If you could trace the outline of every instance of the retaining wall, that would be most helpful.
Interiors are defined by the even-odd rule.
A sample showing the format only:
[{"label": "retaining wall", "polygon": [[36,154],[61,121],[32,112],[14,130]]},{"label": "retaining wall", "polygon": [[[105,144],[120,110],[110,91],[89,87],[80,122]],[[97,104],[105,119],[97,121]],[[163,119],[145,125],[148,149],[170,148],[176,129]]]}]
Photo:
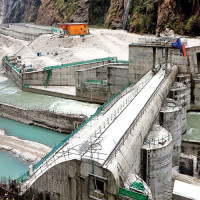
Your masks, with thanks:
[{"label": "retaining wall", "polygon": [[[74,66],[58,68],[52,69],[52,73],[49,82],[48,86],[67,86],[65,85],[71,86],[75,86],[76,82],[76,71],[93,67],[106,64],[110,61],[99,61],[101,62],[97,62],[91,63],[78,65]],[[42,71],[29,72],[23,73],[22,76],[24,83],[25,84],[41,86],[45,86],[47,78],[48,72],[49,71],[40,70]]]},{"label": "retaining wall", "polygon": [[120,63],[118,68],[117,65],[109,65],[108,68],[108,75],[107,75],[108,77],[107,82],[108,80],[108,84],[110,87],[110,92],[113,96],[116,93],[128,83],[128,65],[121,66],[123,65],[120,65]]},{"label": "retaining wall", "polygon": [[187,47],[186,50],[187,56],[185,59],[182,55],[178,49],[172,49],[172,63],[176,63],[179,68],[179,73],[192,73],[192,74],[196,73],[200,73],[200,66],[198,66],[197,59],[197,53],[200,53],[200,46],[195,46],[197,47]]},{"label": "retaining wall", "polygon": [[21,74],[15,69],[8,64],[8,62],[6,62],[3,58],[2,61],[2,66],[3,68],[6,72],[9,77],[17,84],[20,89],[24,88],[23,87],[23,85],[22,74]]},{"label": "retaining wall", "polygon": [[84,122],[87,118],[86,116],[82,115],[64,114],[60,114],[48,111],[38,110],[33,110],[22,108],[17,107],[17,106],[0,103],[0,116],[28,124],[30,124],[50,129],[68,134],[75,130],[77,126]]}]

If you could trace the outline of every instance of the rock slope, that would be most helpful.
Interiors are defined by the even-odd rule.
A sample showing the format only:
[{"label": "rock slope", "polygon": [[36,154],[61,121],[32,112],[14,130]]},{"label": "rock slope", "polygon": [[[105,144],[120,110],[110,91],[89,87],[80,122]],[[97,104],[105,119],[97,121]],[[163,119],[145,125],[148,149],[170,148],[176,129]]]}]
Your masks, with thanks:
[{"label": "rock slope", "polygon": [[[59,22],[88,22],[89,24],[105,26],[106,28],[117,29],[121,29],[125,10],[128,0],[0,0],[0,22],[36,22],[37,24],[50,25],[54,25]],[[160,32],[168,28],[173,29],[176,33],[194,35],[199,35],[200,29],[200,0],[133,0],[129,0],[130,6],[127,24],[127,28],[129,32],[152,33]]]}]

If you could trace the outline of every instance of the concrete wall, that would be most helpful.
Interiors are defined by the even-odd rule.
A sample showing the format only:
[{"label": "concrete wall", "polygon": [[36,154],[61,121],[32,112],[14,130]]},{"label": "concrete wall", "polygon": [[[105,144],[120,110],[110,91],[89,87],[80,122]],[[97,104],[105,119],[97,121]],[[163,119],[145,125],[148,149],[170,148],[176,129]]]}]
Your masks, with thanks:
[{"label": "concrete wall", "polygon": [[138,47],[138,45],[129,45],[129,81],[131,84],[135,84],[145,74],[153,67],[153,48],[145,47]]},{"label": "concrete wall", "polygon": [[[127,65],[119,64],[107,64],[109,65],[104,65],[87,69],[85,70],[80,70],[76,72],[76,95],[79,96],[92,99],[101,99],[102,101],[106,101],[109,99],[121,89],[128,83],[128,67]],[[104,81],[108,84],[89,83],[88,84],[88,80],[93,80]]]},{"label": "concrete wall", "polygon": [[16,23],[12,24],[13,23],[9,24],[1,24],[0,27],[0,33],[5,35],[13,37],[17,39],[25,40],[30,41],[36,39],[39,35],[43,34],[52,33],[51,28],[52,27],[44,26],[40,26],[32,24]]},{"label": "concrete wall", "polygon": [[[67,86],[65,85],[74,86],[76,83],[76,71],[93,67],[106,64],[110,61],[100,61],[102,62],[97,62],[85,64],[83,64],[75,66],[65,67],[54,69],[52,70],[52,74],[49,81],[49,86]],[[35,85],[40,85],[45,86],[48,73],[48,71],[41,71],[43,70],[39,71],[23,73],[22,75],[24,82],[24,84]]]},{"label": "concrete wall", "polygon": [[186,106],[186,110],[190,110],[191,109],[191,105],[192,101],[191,102],[192,97],[191,99],[192,93],[192,89],[191,78],[191,74],[178,74],[177,78],[177,82],[180,82],[184,84],[185,86],[186,84],[187,90],[186,94],[187,102],[188,102]]},{"label": "concrete wall", "polygon": [[108,73],[107,77],[108,75],[107,82],[108,80],[108,84],[110,87],[110,91],[111,95],[113,95],[115,94],[121,89],[129,82],[128,79],[128,66],[126,65],[123,67],[121,64],[120,67],[117,67],[117,65],[111,65],[109,66],[108,67],[108,72],[106,73]]},{"label": "concrete wall", "polygon": [[[143,75],[153,67],[153,45],[155,46],[153,43],[148,46],[148,45],[144,46],[146,45],[131,44],[129,47],[129,80],[132,84],[133,83],[137,82]],[[187,56],[185,59],[181,53],[180,53],[179,49],[176,49],[170,48],[169,51],[168,61],[172,63],[173,63],[179,67],[179,73],[186,73],[193,74],[200,73],[200,66],[198,66],[197,57],[197,53],[200,53],[200,46],[195,46],[197,47],[188,47],[186,48]],[[155,65],[161,62],[161,63],[165,62],[165,50],[166,49],[157,47],[156,53],[155,64]]]},{"label": "concrete wall", "polygon": [[184,140],[186,139],[182,140],[181,149],[182,147],[182,152],[189,155],[194,155],[192,156],[198,157],[198,151],[200,151],[200,141],[188,140]]},{"label": "concrete wall", "polygon": [[[150,70],[154,67],[161,64],[165,62],[165,49],[160,47],[157,47],[155,50],[155,63],[153,62],[154,48],[155,47],[141,45],[135,44],[136,45],[133,44],[129,45],[129,82],[132,84],[134,84]],[[169,62],[170,60],[170,56],[168,56]]]},{"label": "concrete wall", "polygon": [[[116,187],[116,183],[112,173],[107,170],[102,168],[99,164],[90,160],[85,160],[80,161],[76,160],[70,160],[72,161],[62,163],[50,169],[37,180],[25,194],[23,197],[28,200],[32,200],[33,197],[37,199],[48,199],[47,197],[52,200],[90,200],[89,195],[103,200],[107,199],[112,200],[116,200],[115,196],[119,190]],[[98,190],[94,190],[95,185],[95,181],[93,176],[89,176],[89,173],[97,175],[96,182],[98,188],[98,181],[103,182],[104,186],[104,193],[97,195]],[[91,191],[88,190],[89,186],[89,180],[90,181],[90,185]],[[105,182],[101,177],[107,180]]]},{"label": "concrete wall", "polygon": [[182,55],[178,49],[172,49],[172,62],[177,64],[177,65],[179,68],[179,73],[190,73],[194,74],[195,73],[199,73],[200,71],[200,66],[198,66],[197,61],[197,53],[200,53],[200,46],[196,46],[198,47],[190,47],[186,48],[187,57],[185,59]]},{"label": "concrete wall", "polygon": [[15,24],[10,24],[9,27],[10,30],[19,32],[23,33],[36,34],[43,34],[48,33],[46,34],[51,33],[52,33],[51,30],[42,29],[37,27],[38,26],[33,27],[29,26],[26,25],[26,26]]},{"label": "concrete wall", "polygon": [[40,35],[38,34],[28,33],[24,33],[16,30],[14,31],[8,28],[2,27],[0,27],[0,33],[4,35],[5,35],[18,39],[29,41],[31,41],[35,39]]},{"label": "concrete wall", "polygon": [[170,90],[169,94],[169,98],[171,98],[178,102],[182,107],[181,113],[182,117],[182,133],[185,133],[187,129],[187,116],[186,118],[187,111],[188,107],[189,109],[190,103],[190,98],[188,97],[188,93],[187,86],[182,83],[178,82],[175,82],[171,89]]},{"label": "concrete wall", "polygon": [[200,110],[200,74],[195,74],[196,75],[193,75],[192,79],[192,83],[193,99],[192,106],[193,110]]},{"label": "concrete wall", "polygon": [[0,103],[0,116],[28,124],[30,124],[46,128],[65,133],[71,133],[72,131],[76,129],[77,125],[79,125],[84,122],[87,118],[86,116],[82,116],[70,114],[60,114],[48,111],[37,110],[33,110],[22,108],[16,107],[18,106],[3,104],[5,103]]},{"label": "concrete wall", "polygon": [[3,59],[2,60],[2,66],[3,68],[6,72],[9,77],[17,84],[20,89],[24,88],[23,87],[23,84],[22,75],[18,72],[12,67]]}]

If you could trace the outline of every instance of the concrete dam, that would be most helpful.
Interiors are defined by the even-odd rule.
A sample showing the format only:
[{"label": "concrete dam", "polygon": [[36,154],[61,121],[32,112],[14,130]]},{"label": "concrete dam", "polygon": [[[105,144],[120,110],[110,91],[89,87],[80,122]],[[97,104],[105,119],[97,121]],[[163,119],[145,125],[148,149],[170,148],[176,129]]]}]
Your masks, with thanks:
[{"label": "concrete dam", "polygon": [[137,43],[129,44],[129,63],[119,61],[115,58],[107,58],[100,60],[94,60],[83,63],[75,63],[68,66],[56,66],[37,71],[25,73],[18,71],[13,62],[4,57],[2,65],[7,74],[25,91],[56,95],[60,94],[48,92],[48,89],[36,89],[36,86],[62,86],[71,84],[76,90],[76,95],[64,94],[62,98],[71,98],[83,101],[102,103],[108,101],[93,115],[34,166],[30,166],[28,172],[18,179],[19,186],[19,198],[26,199],[35,199],[75,200],[82,199],[86,200],[115,199],[123,200],[128,199],[172,199],[172,188],[173,184],[172,177],[172,167],[179,165],[179,160],[181,156],[182,134],[187,130],[187,123],[186,114],[188,110],[199,110],[198,88],[199,58],[200,47],[186,47],[187,58],[183,58],[178,49],[171,48],[174,38],[166,38],[146,39],[142,38]]},{"label": "concrete dam", "polygon": [[[78,132],[60,149],[53,154],[45,161],[33,173],[21,186],[21,194],[25,193],[29,198],[34,191],[42,192],[48,190],[47,188],[56,188],[52,192],[58,195],[60,199],[87,199],[94,198],[99,195],[104,197],[100,199],[115,199],[118,192],[117,188],[120,186],[120,180],[127,184],[133,182],[134,179],[128,179],[128,174],[132,175],[140,174],[141,170],[141,158],[142,145],[148,149],[147,152],[160,151],[160,162],[166,155],[161,154],[162,150],[167,155],[166,166],[161,165],[160,168],[164,170],[158,176],[169,179],[165,184],[169,182],[167,186],[170,189],[170,173],[172,164],[171,160],[172,140],[171,134],[167,131],[162,130],[158,125],[156,128],[158,133],[156,138],[151,139],[149,144],[144,145],[144,139],[148,134],[155,120],[172,84],[175,79],[179,69],[174,65],[170,70],[169,74],[166,75],[164,70],[161,69],[154,77],[151,71],[143,78],[129,91],[120,98],[108,111],[97,116],[90,122],[92,127],[86,126]],[[99,183],[96,189],[92,182],[95,178]],[[68,188],[65,182],[70,182],[72,188]],[[166,194],[167,199],[170,199],[170,190]],[[165,189],[163,186],[151,184],[153,185]],[[147,166],[151,171],[151,163]],[[146,174],[148,180],[150,174]],[[100,194],[97,194],[100,189]]]}]

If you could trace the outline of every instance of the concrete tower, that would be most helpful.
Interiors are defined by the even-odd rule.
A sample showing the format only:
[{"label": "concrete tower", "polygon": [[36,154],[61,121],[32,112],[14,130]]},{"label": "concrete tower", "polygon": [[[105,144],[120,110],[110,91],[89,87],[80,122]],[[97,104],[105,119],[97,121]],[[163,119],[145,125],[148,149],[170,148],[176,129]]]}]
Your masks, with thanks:
[{"label": "concrete tower", "polygon": [[178,165],[178,162],[181,151],[181,145],[182,127],[182,120],[181,113],[182,107],[174,100],[170,99],[166,99],[160,112],[160,124],[171,133],[172,137],[172,143],[173,149],[172,153],[173,153],[172,157],[173,165]]},{"label": "concrete tower", "polygon": [[144,181],[147,183],[151,190],[154,199],[156,200],[160,199],[171,200],[172,198],[172,190],[171,186],[172,182],[171,176],[172,160],[172,137],[170,133],[165,129],[158,125],[154,125],[151,131],[147,137],[142,148],[143,152],[143,171],[142,169],[143,177]]}]

